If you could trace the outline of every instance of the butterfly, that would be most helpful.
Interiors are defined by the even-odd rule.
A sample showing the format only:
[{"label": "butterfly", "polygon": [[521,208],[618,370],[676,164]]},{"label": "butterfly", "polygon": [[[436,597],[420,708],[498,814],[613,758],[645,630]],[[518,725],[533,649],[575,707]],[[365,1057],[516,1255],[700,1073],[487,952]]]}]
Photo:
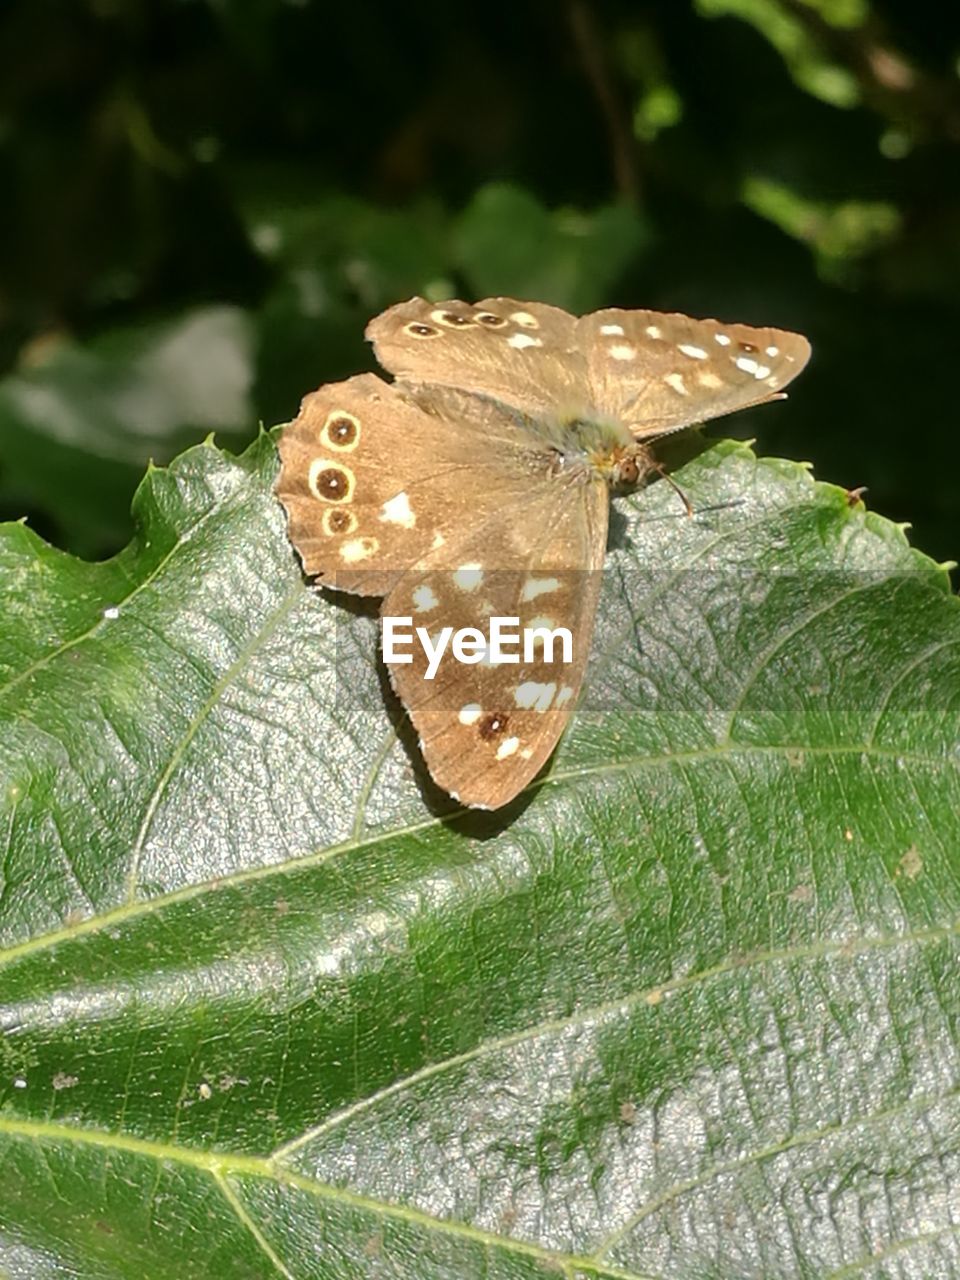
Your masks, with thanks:
[{"label": "butterfly", "polygon": [[[370,322],[365,333],[392,383],[367,373],[325,386],[305,397],[298,416],[282,433],[276,492],[287,514],[289,535],[307,574],[338,590],[383,598],[384,650],[390,636],[389,676],[419,735],[420,749],[434,781],[465,806],[494,809],[511,801],[547,762],[576,706],[590,647],[605,555],[611,490],[636,488],[659,469],[649,445],[660,437],[745,407],[776,399],[809,360],[810,344],[800,334],[641,310],[608,309],[577,317],[551,305],[499,297],[478,302],[410,300],[391,307]],[[495,619],[516,623],[516,643],[494,644]]]}]

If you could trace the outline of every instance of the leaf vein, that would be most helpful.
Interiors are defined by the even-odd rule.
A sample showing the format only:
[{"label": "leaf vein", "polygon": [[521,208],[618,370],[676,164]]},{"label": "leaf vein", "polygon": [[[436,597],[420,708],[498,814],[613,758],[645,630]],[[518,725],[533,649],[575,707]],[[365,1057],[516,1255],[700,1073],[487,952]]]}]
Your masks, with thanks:
[{"label": "leaf vein", "polygon": [[268,640],[302,595],[303,584],[298,580],[285,594],[280,603],[268,616],[264,626],[254,633],[214,684],[208,696],[190,722],[160,776],[148,800],[142,821],[130,852],[130,865],[126,878],[128,903],[133,903],[136,899],[140,862],[145,842],[157,810],[168,785],[194,737],[231,682],[245,667],[251,656]]},{"label": "leaf vein", "polygon": [[860,955],[901,947],[930,945],[960,936],[959,918],[946,925],[927,927],[899,934],[873,935],[796,944],[792,946],[734,955],[695,972],[594,1005],[585,1007],[566,1017],[546,1020],[482,1042],[461,1053],[423,1067],[337,1112],[296,1138],[274,1150],[270,1158],[279,1163],[316,1138],[341,1126],[347,1121],[385,1100],[423,1081],[500,1051],[547,1034],[556,1034],[629,1011],[643,1004],[657,1007],[667,996],[691,990],[716,978],[772,964],[827,958],[853,959]]},{"label": "leaf vein", "polygon": [[[374,832],[359,840],[350,839],[282,862],[246,868],[151,897],[125,902],[111,910],[0,948],[0,968],[26,956],[160,909],[195,898],[209,892],[323,864],[340,857],[455,822],[458,815],[429,815],[403,826]],[[632,775],[637,770],[670,767],[698,761],[720,760],[736,756],[796,756],[801,754],[817,757],[858,755],[902,764],[909,763],[942,769],[946,765],[960,773],[960,760],[912,751],[894,751],[857,743],[820,746],[804,744],[718,744],[682,752],[626,757],[596,765],[561,767],[531,783],[528,791],[547,787],[553,784],[612,774]]]}]

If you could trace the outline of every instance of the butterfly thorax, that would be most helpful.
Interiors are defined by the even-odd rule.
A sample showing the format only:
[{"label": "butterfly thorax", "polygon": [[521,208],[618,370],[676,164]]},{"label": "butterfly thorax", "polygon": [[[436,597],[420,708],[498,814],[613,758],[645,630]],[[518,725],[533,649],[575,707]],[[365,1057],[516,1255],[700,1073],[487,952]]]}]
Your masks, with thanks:
[{"label": "butterfly thorax", "polygon": [[647,447],[636,442],[628,429],[619,422],[597,420],[582,416],[572,416],[558,421],[551,433],[551,447],[555,455],[554,471],[578,482],[602,481],[613,488],[629,488],[638,484],[651,469],[651,459]]}]

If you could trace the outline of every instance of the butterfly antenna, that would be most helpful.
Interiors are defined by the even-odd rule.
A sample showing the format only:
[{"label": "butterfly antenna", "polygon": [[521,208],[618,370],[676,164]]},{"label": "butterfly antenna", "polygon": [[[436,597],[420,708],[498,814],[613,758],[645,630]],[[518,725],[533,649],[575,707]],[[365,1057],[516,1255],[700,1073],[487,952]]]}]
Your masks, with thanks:
[{"label": "butterfly antenna", "polygon": [[666,480],[680,498],[684,505],[688,517],[692,518],[694,514],[694,509],[686,494],[673,479],[662,464],[656,463],[654,467],[655,472],[660,475],[662,479]]}]

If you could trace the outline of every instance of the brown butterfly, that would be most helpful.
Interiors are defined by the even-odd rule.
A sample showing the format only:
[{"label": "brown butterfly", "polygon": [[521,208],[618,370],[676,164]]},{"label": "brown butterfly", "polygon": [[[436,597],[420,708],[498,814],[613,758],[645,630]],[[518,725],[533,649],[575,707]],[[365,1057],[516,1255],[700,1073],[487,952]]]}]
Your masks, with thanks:
[{"label": "brown butterfly", "polygon": [[[537,774],[552,752],[576,703],[590,646],[606,549],[610,488],[635,487],[657,469],[648,444],[659,437],[745,407],[777,398],[810,358],[810,344],[798,334],[647,311],[602,310],[579,318],[550,305],[500,298],[434,303],[417,298],[390,308],[371,321],[366,331],[381,365],[395,376],[392,385],[369,373],[322,387],[304,399],[299,415],[282,435],[277,493],[288,515],[290,536],[307,572],[337,590],[384,597],[381,613],[391,649],[390,677],[418,732],[425,761],[436,783],[468,807],[497,808],[508,802]],[[495,626],[511,642],[496,645]]]}]

